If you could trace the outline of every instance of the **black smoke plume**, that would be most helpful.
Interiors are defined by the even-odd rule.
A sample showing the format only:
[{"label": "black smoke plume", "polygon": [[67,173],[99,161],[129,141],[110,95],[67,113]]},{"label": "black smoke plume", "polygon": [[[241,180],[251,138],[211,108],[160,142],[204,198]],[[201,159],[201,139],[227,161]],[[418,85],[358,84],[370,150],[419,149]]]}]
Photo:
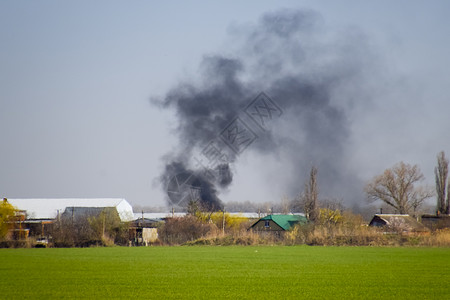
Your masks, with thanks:
[{"label": "black smoke plume", "polygon": [[211,211],[223,210],[223,204],[217,196],[217,192],[213,182],[208,179],[205,174],[196,170],[190,170],[181,162],[175,162],[175,161],[166,165],[164,174],[162,178],[164,185],[167,189],[168,195],[171,199],[173,203],[170,204],[182,207],[187,207],[191,201],[196,201],[198,206],[204,210]]},{"label": "black smoke plume", "polygon": [[198,175],[209,171],[195,166],[194,158],[229,125],[232,120],[241,115],[244,108],[259,92],[264,91],[284,112],[268,129],[257,131],[258,139],[245,150],[280,157],[280,176],[276,176],[277,180],[283,180],[284,193],[294,196],[301,192],[307,174],[312,165],[318,167],[321,195],[352,201],[359,197],[357,189],[358,180],[347,167],[351,132],[349,115],[364,95],[364,79],[374,70],[375,60],[365,36],[355,29],[335,33],[328,31],[320,15],[311,11],[290,11],[284,10],[264,15],[256,26],[236,27],[231,30],[234,46],[230,55],[211,55],[203,58],[197,78],[180,83],[169,91],[163,99],[156,101],[161,107],[175,111],[178,120],[177,129],[179,148],[165,157],[167,166],[161,178],[165,189],[171,177],[181,172],[190,172],[202,179],[202,202],[210,202],[212,208],[223,207],[217,195],[217,188],[227,188],[232,182],[232,163],[238,164],[238,154],[228,150],[226,162],[208,170],[216,175],[212,177]]}]

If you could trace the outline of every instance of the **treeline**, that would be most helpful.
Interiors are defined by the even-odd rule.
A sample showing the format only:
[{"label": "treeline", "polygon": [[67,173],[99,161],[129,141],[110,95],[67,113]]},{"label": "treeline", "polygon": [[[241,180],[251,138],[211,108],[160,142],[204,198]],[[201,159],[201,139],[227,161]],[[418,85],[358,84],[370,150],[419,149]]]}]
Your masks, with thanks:
[{"label": "treeline", "polygon": [[406,232],[401,227],[394,225],[381,228],[369,227],[362,217],[347,210],[320,208],[316,221],[294,226],[291,230],[282,232],[266,231],[255,231],[249,228],[256,221],[237,216],[232,216],[226,213],[200,213],[167,219],[158,229],[159,239],[154,245],[284,245],[359,246],[450,246],[450,230],[435,231],[427,234]]},{"label": "treeline", "polygon": [[[450,229],[423,233],[405,232],[402,226],[393,225],[381,228],[368,226],[361,216],[348,210],[325,208],[319,208],[315,221],[310,221],[305,224],[293,226],[290,231],[258,231],[251,229],[251,225],[258,220],[223,212],[203,212],[199,211],[185,216],[168,218],[157,225],[158,239],[149,245],[153,246],[165,245],[169,246],[180,245],[279,245],[370,246],[450,246]],[[85,215],[70,217],[63,217],[55,221],[49,232],[51,236],[51,247],[83,247],[102,246],[129,246],[131,223],[122,223],[117,215],[105,209],[98,215],[93,216]],[[26,241],[0,241],[1,247],[33,247],[33,238]]]}]

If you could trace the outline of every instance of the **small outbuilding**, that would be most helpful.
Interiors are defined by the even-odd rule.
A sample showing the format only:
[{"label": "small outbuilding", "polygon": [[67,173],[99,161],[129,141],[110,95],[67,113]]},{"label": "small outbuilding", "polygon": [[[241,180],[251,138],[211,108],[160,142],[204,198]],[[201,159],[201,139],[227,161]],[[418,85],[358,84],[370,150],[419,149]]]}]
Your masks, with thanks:
[{"label": "small outbuilding", "polygon": [[130,245],[138,246],[147,245],[157,241],[158,235],[157,229],[164,221],[161,219],[151,219],[142,217],[130,222],[129,233]]},{"label": "small outbuilding", "polygon": [[428,228],[409,215],[405,214],[375,214],[371,221],[370,220],[369,226],[390,228],[388,230],[404,232],[406,233],[410,232],[421,233],[425,233],[430,231]]},{"label": "small outbuilding", "polygon": [[307,223],[307,218],[302,215],[285,215],[282,214],[278,215],[268,215],[260,219],[252,225],[249,229],[252,229],[256,231],[271,231],[278,232],[287,231],[291,229],[294,225]]},{"label": "small outbuilding", "polygon": [[421,222],[427,227],[432,230],[437,230],[441,229],[450,228],[450,215],[438,214],[440,215],[422,215],[421,218]]}]

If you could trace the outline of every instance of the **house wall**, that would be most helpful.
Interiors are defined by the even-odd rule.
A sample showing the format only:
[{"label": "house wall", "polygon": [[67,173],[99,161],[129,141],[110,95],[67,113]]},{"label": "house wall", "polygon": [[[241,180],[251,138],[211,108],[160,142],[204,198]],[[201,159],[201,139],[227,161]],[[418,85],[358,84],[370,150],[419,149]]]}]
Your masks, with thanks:
[{"label": "house wall", "polygon": [[269,227],[266,227],[265,222],[267,221],[263,220],[259,220],[256,224],[252,226],[252,229],[258,231],[283,231],[285,230],[278,225],[272,220],[268,220],[269,222]]},{"label": "house wall", "polygon": [[133,227],[129,228],[129,233],[130,247],[131,245],[138,246],[145,246],[156,241],[158,239],[158,235],[157,228],[136,227]]},{"label": "house wall", "polygon": [[143,228],[142,235],[142,236],[144,243],[150,243],[155,242],[158,238],[157,228]]},{"label": "house wall", "polygon": [[434,230],[446,228],[450,228],[450,216],[422,216],[421,220],[422,224],[429,228],[429,229]]},{"label": "house wall", "polygon": [[370,226],[380,227],[385,226],[387,225],[385,221],[380,218],[376,216],[371,220],[371,221],[369,225]]},{"label": "house wall", "polygon": [[30,230],[29,234],[30,238],[32,236],[47,236],[50,232],[54,223],[51,221],[41,221],[39,222],[24,222],[24,226]]}]

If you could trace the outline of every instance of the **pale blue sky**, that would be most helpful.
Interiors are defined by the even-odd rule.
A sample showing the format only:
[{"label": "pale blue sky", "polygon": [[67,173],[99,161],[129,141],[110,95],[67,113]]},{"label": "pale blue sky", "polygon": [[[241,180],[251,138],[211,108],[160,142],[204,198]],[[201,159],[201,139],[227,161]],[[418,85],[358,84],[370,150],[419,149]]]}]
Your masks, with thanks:
[{"label": "pale blue sky", "polygon": [[[322,15],[325,26],[333,33],[354,28],[364,33],[377,54],[385,64],[381,73],[396,80],[385,82],[383,92],[375,89],[370,104],[357,106],[351,115],[353,168],[363,182],[401,160],[420,166],[429,184],[433,184],[433,170],[438,152],[444,149],[450,157],[450,18],[450,1],[237,1],[131,1],[4,1],[0,2],[0,139],[0,196],[13,198],[76,197],[124,197],[134,205],[164,206],[164,192],[153,182],[162,169],[161,157],[176,146],[176,138],[170,133],[174,126],[174,116],[151,105],[148,99],[162,95],[184,78],[195,78],[201,58],[206,54],[233,54],[232,30],[254,26],[264,13],[281,9],[312,9]],[[226,201],[276,201],[284,195],[283,185],[271,180],[278,163],[257,155],[246,154],[237,162],[235,180],[229,192],[220,196]]]}]

